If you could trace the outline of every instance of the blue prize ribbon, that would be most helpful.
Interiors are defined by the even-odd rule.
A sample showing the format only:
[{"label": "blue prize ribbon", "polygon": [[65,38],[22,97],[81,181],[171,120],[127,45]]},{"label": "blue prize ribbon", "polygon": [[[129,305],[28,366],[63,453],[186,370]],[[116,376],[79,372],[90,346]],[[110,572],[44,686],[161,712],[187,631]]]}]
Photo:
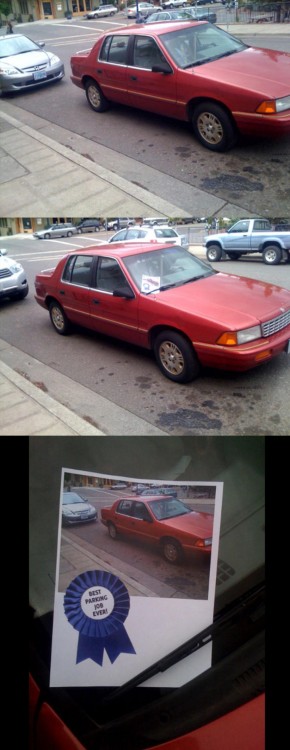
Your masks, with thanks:
[{"label": "blue prize ribbon", "polygon": [[[69,585],[64,596],[64,611],[69,622],[79,633],[76,664],[90,657],[102,667],[105,650],[112,664],[121,653],[136,653],[123,624],[128,615],[130,607],[130,599],[127,589],[119,578],[105,571],[94,570],[83,573],[76,577]],[[108,616],[96,621],[90,617],[83,611],[81,603],[83,594],[88,590],[103,586],[110,592],[114,600],[114,607]]]}]

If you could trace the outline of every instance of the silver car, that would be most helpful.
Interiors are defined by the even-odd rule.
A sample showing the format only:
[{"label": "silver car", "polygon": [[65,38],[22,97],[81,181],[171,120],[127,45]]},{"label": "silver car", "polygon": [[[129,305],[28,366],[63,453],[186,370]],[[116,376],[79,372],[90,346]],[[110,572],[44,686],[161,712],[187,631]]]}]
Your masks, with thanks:
[{"label": "silver car", "polygon": [[25,272],[21,264],[17,262],[13,259],[7,256],[7,250],[3,248],[0,248],[0,299],[6,297],[13,297],[19,299],[23,299],[27,296],[29,289]]},{"label": "silver car", "polygon": [[108,4],[106,5],[102,5],[97,8],[90,11],[85,15],[85,18],[89,19],[108,16],[112,16],[116,13],[118,12],[118,8],[116,7],[112,4]]},{"label": "silver car", "polygon": [[149,226],[143,225],[139,226],[135,226],[130,228],[120,230],[109,239],[108,243],[122,242],[129,243],[155,242],[164,243],[168,242],[171,245],[176,244],[188,249],[189,247],[188,240],[185,235],[180,235],[174,228],[167,226]]},{"label": "silver car", "polygon": [[13,34],[0,37],[0,93],[15,92],[23,90],[32,89],[41,85],[61,80],[64,75],[64,65],[55,54],[44,50],[44,42],[40,41],[36,43],[23,34]]},{"label": "silver car", "polygon": [[62,224],[54,224],[42,230],[37,231],[33,233],[33,236],[39,239],[48,239],[56,237],[68,237],[78,233],[77,227],[70,223],[64,223]]}]

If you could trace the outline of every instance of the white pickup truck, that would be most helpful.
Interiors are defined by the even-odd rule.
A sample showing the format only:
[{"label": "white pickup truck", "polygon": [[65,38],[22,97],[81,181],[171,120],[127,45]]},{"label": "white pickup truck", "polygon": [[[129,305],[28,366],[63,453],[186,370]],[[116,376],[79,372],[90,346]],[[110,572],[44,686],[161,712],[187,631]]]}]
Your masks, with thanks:
[{"label": "white pickup truck", "polygon": [[290,231],[275,231],[268,219],[259,218],[239,220],[226,231],[216,234],[207,235],[203,243],[206,248],[207,259],[211,262],[215,262],[219,261],[227,256],[232,260],[237,260],[243,255],[250,253],[261,253],[264,263],[272,265],[277,265],[283,260],[290,262]]}]

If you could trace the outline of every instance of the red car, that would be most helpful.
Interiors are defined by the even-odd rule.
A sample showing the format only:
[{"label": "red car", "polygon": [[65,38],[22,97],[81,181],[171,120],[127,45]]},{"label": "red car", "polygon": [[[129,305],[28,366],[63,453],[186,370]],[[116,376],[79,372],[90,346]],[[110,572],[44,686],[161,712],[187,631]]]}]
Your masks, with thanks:
[{"label": "red car", "polygon": [[245,371],[269,360],[283,352],[290,352],[290,292],[275,285],[216,271],[181,246],[152,243],[147,245],[107,244],[71,253],[61,259],[56,268],[41,272],[35,276],[35,298],[39,305],[49,311],[52,324],[60,335],[68,334],[71,324],[77,324],[152,350],[163,374],[174,381],[184,383],[198,376],[202,365],[226,370]]},{"label": "red car", "polygon": [[251,47],[217,27],[206,22],[171,22],[154,24],[149,23],[120,28],[101,35],[91,50],[71,56],[71,79],[74,84],[85,90],[89,104],[97,113],[106,110],[112,101],[190,122],[195,135],[204,146],[214,151],[225,151],[236,143],[239,133],[272,137],[290,134],[290,53]]},{"label": "red car", "polygon": [[177,498],[152,495],[148,497],[142,496],[138,499],[129,497],[116,500],[112,507],[101,508],[101,522],[107,527],[111,538],[115,539],[119,532],[136,539],[154,544],[161,548],[164,558],[169,562],[174,563],[178,561],[186,554],[194,552],[210,555],[212,542],[213,514],[193,511]]}]

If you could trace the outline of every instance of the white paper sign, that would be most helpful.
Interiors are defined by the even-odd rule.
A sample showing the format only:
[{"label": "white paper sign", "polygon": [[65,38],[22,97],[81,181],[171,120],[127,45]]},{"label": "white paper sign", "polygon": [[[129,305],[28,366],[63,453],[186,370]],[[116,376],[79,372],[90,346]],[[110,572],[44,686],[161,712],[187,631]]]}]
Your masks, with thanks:
[{"label": "white paper sign", "polygon": [[[63,469],[61,479],[58,542],[50,686],[120,686],[157,662],[212,623],[213,617],[223,486],[221,482],[165,482],[87,473],[74,469]],[[142,685],[157,687],[178,687],[211,666],[211,643],[146,681]]]}]

